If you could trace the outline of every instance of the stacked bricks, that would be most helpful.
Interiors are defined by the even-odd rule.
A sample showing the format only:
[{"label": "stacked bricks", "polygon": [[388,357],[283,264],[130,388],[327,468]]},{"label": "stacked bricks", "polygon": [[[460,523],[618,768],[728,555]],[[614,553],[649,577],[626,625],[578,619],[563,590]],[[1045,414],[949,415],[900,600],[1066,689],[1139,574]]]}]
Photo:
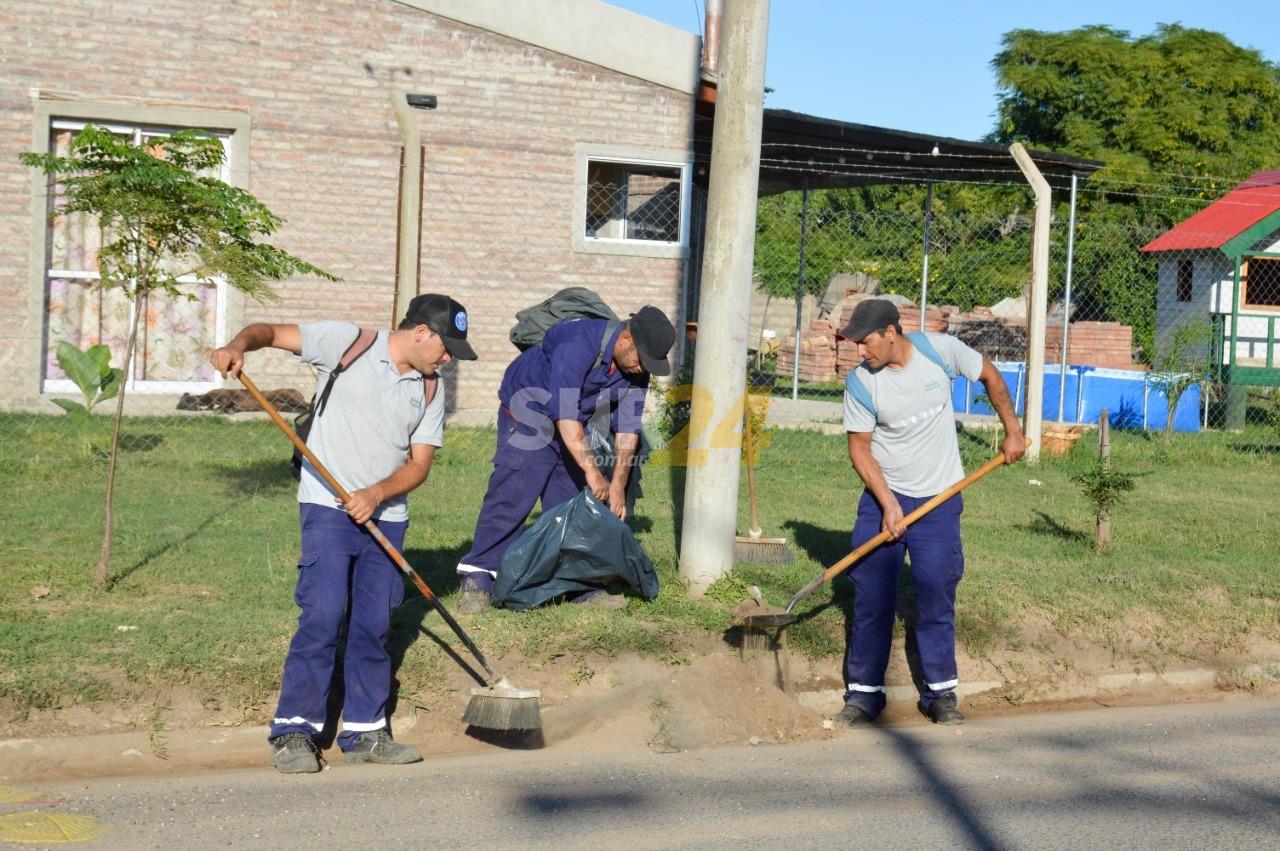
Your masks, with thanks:
[{"label": "stacked bricks", "polygon": [[[1132,330],[1130,326],[1109,322],[1071,322],[1068,333],[1068,364],[1093,366],[1103,368],[1134,369]],[[1056,363],[1061,359],[1062,325],[1050,323],[1046,329],[1046,362]]]},{"label": "stacked bricks", "polygon": [[841,379],[846,378],[849,372],[856,368],[861,361],[856,343],[846,340],[837,340],[836,345],[837,362],[836,367],[837,376]]},{"label": "stacked bricks", "polygon": [[[986,308],[976,308],[973,312],[952,314],[951,333],[993,361],[1025,361],[1027,348],[1025,321],[996,318]],[[1068,343],[1068,364],[1120,369],[1134,369],[1132,346],[1132,327],[1118,323],[1100,322],[1074,322],[1070,324]],[[1061,356],[1062,324],[1048,323],[1046,328],[1045,363],[1058,363]]]},{"label": "stacked bricks", "polygon": [[[951,333],[990,359],[997,361],[1024,361],[1026,357],[1026,322],[995,317],[988,308],[981,307],[963,314],[953,307],[928,308],[925,315],[925,331],[939,333]],[[838,324],[829,320],[814,320],[801,336],[799,377],[802,381],[825,382],[843,380],[860,362],[856,344],[836,339],[837,330],[847,324],[854,305],[849,304],[841,311]],[[1068,364],[1133,370],[1132,328],[1118,323],[1096,322],[1074,322],[1070,324]],[[795,363],[796,339],[792,337],[781,343],[776,371],[782,376],[792,376]],[[1060,357],[1062,325],[1050,323],[1046,328],[1045,363],[1057,363]],[[920,312],[918,308],[902,306],[899,310],[904,332],[920,330]]]},{"label": "stacked bricks", "polygon": [[[947,333],[949,326],[949,316],[956,309],[951,307],[943,308],[930,308],[926,310],[924,331],[938,333]],[[915,307],[900,307],[899,310],[901,326],[904,332],[920,331],[920,309]]]},{"label": "stacked bricks", "polygon": [[[803,381],[830,382],[837,380],[837,354],[834,324],[828,320],[814,320],[807,331],[802,332],[799,348],[799,379]],[[796,363],[796,340],[794,336],[784,341],[779,347],[777,367],[777,374],[791,377]]]}]

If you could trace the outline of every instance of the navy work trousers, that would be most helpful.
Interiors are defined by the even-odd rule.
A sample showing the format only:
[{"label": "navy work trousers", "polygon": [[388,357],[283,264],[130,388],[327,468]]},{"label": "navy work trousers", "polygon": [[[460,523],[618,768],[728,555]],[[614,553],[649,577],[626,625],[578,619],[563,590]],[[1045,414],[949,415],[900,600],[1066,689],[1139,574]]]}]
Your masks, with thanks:
[{"label": "navy work trousers", "polygon": [[493,460],[494,467],[477,521],[471,550],[459,560],[459,577],[489,588],[500,567],[503,554],[519,536],[530,513],[540,500],[545,511],[571,499],[585,487],[585,477],[577,463],[555,439],[539,448],[521,448],[518,436],[523,434],[527,439],[533,430],[516,421],[504,407],[499,413],[497,447]]},{"label": "navy work trousers", "polygon": [[[958,493],[912,525],[900,540],[884,544],[853,567],[848,574],[854,588],[853,616],[850,622],[845,655],[846,703],[856,705],[875,718],[885,707],[885,675],[890,651],[897,600],[897,586],[905,555],[910,556],[916,606],[914,631],[920,659],[921,699],[925,705],[954,690],[958,683],[955,657],[954,600],[964,567],[960,528],[963,500]],[[851,540],[855,548],[881,533],[882,509],[870,491],[863,491]],[[895,493],[905,517],[931,497],[910,497]]]},{"label": "navy work trousers", "polygon": [[[309,736],[323,731],[329,688],[335,665],[341,627],[347,625],[344,661],[343,727],[337,743],[346,751],[362,733],[387,727],[386,711],[392,676],[388,647],[391,613],[403,601],[404,587],[398,569],[365,528],[351,520],[344,510],[304,503],[300,505],[302,552],[299,560],[295,602],[302,612],[285,661],[280,699],[270,731],[270,738],[297,731]],[[408,522],[377,521],[377,525],[392,545],[402,550]]]}]

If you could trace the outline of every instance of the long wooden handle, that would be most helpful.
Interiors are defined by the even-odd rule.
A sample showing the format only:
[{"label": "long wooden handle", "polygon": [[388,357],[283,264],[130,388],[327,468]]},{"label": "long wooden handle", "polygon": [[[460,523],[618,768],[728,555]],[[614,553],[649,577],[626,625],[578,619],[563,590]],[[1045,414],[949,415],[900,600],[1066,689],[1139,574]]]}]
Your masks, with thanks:
[{"label": "long wooden handle", "polygon": [[[410,578],[421,593],[433,606],[481,665],[492,682],[497,679],[480,650],[440,602],[438,598],[421,577],[408,563],[401,553],[385,536],[371,519],[362,524],[384,550],[402,573]],[[332,475],[242,369],[238,378],[260,406],[291,441],[297,450],[304,456],[344,503],[350,503],[350,494]]]},{"label": "long wooden handle", "polygon": [[762,533],[759,518],[755,476],[755,461],[754,426],[749,393],[744,400],[744,430],[751,522],[749,533],[752,538],[759,537]]},{"label": "long wooden handle", "polygon": [[[813,579],[792,598],[785,611],[790,612],[799,601],[889,540],[890,536],[889,531],[882,531]],[[1008,462],[1002,452],[952,486],[933,497],[904,518],[904,523],[909,526],[943,503],[992,471]]]}]

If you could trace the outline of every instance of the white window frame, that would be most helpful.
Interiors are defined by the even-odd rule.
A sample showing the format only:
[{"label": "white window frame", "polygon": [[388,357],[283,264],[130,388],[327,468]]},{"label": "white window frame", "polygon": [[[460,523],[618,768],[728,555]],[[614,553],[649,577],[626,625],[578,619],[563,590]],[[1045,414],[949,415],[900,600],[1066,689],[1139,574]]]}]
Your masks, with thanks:
[{"label": "white window frame", "polygon": [[[572,228],[573,247],[576,252],[679,259],[688,257],[692,180],[692,157],[685,151],[632,148],[621,146],[579,144],[575,150],[575,174]],[[617,237],[588,236],[586,232],[586,217],[589,167],[592,162],[603,162],[644,167],[659,167],[677,170],[679,174],[679,239],[673,242]]]},{"label": "white window frame", "polygon": [[[144,135],[150,138],[162,137],[184,128],[140,122],[97,121],[79,118],[71,119],[54,117],[47,124],[49,138],[58,130],[80,131],[90,123],[121,135],[132,135],[133,144],[139,144]],[[224,386],[221,376],[206,381],[137,380],[135,364],[140,353],[135,346],[132,362],[123,366],[126,379],[125,388],[127,393],[154,395],[207,391]],[[224,279],[215,277],[212,281],[216,289],[214,347],[226,344],[228,288]],[[100,280],[100,273],[92,271],[57,269],[49,265],[46,257],[44,279],[45,294],[51,280]],[[232,171],[232,134],[226,131],[191,128],[200,130],[218,139],[223,146],[225,155],[219,178],[230,183]],[[67,379],[44,378],[44,360],[42,355],[41,367],[42,393],[62,394],[80,392],[75,383]],[[186,275],[178,278],[178,282],[184,284],[207,284],[211,282]],[[132,335],[135,314],[131,310],[128,333]]]}]

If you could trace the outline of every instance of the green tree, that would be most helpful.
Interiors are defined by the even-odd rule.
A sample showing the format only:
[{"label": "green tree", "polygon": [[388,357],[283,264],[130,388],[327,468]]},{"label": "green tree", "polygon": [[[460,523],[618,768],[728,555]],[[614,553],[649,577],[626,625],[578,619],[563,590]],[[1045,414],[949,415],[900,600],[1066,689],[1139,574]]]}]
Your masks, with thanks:
[{"label": "green tree", "polygon": [[1204,382],[1208,373],[1208,345],[1211,334],[1208,322],[1190,320],[1179,325],[1165,338],[1156,355],[1150,375],[1151,383],[1166,397],[1167,409],[1165,428],[1166,435],[1172,434],[1176,411],[1181,398],[1187,390],[1196,384]]},{"label": "green tree", "polygon": [[[804,292],[821,295],[832,274],[860,272],[876,279],[882,288],[918,301],[922,263],[925,191],[923,186],[878,185],[844,189],[811,190],[805,237]],[[930,303],[956,304],[965,309],[1017,295],[1026,281],[1031,240],[1026,193],[993,186],[941,185],[934,188],[930,245]],[[799,278],[802,192],[792,191],[762,198],[758,203],[755,260],[756,284],[761,291],[778,298],[794,299]]]},{"label": "green tree", "polygon": [[[1152,35],[1134,37],[1122,30],[1097,25],[1059,33],[1020,29],[1009,32],[992,64],[1000,88],[994,140],[1006,143],[1016,141],[1106,162],[1102,175],[1115,188],[1139,193],[1157,177],[1209,175],[1243,176],[1274,163],[1280,146],[1280,69],[1255,50],[1240,47],[1220,33],[1162,23]],[[1137,200],[1130,204],[1151,218],[1171,224],[1229,187],[1231,183],[1191,181],[1177,204],[1170,205],[1168,197]]]},{"label": "green tree", "polygon": [[[274,298],[272,283],[305,273],[336,282],[336,277],[286,252],[258,240],[275,233],[284,222],[249,193],[213,177],[224,163],[224,148],[218,140],[194,131],[182,131],[137,145],[103,128],[89,125],[73,139],[67,157],[44,153],[22,153],[22,163],[41,170],[62,189],[62,198],[50,214],[86,213],[96,217],[105,234],[97,256],[102,288],[119,288],[132,303],[133,323],[123,362],[129,365],[134,355],[142,309],[149,293],[190,298],[180,290],[180,279],[211,283],[221,280],[259,301]],[[105,526],[100,558],[94,573],[97,583],[108,583],[113,523],[112,504],[125,391],[121,383],[117,397],[105,502]]]},{"label": "green tree", "polygon": [[1162,23],[1152,34],[1138,37],[1108,26],[1090,26],[1059,33],[1022,29],[1008,32],[992,64],[999,86],[997,122],[990,140],[1006,144],[1014,142],[1103,161],[1105,165],[1085,186],[1101,191],[1082,195],[1079,206],[1082,225],[1077,234],[1078,292],[1084,305],[1097,316],[1134,326],[1136,342],[1148,363],[1154,361],[1154,284],[1154,263],[1136,252],[1136,245],[1202,208],[1255,170],[1276,166],[1280,150],[1280,67],[1216,32]]}]

